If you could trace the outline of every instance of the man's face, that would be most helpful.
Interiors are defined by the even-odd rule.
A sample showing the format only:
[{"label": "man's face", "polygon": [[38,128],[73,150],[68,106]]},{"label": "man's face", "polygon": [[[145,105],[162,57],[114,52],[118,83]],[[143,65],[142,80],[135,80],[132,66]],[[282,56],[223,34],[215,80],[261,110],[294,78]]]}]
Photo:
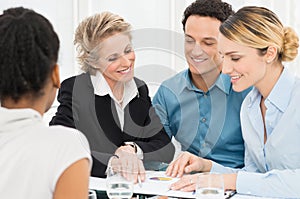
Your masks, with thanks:
[{"label": "man's face", "polygon": [[188,17],[185,26],[185,56],[189,66],[191,73],[203,75],[209,74],[210,72],[215,71],[219,67],[222,62],[221,56],[218,52],[218,41],[219,27],[222,23],[220,21],[214,18],[208,17],[204,17],[196,15],[192,15]]}]

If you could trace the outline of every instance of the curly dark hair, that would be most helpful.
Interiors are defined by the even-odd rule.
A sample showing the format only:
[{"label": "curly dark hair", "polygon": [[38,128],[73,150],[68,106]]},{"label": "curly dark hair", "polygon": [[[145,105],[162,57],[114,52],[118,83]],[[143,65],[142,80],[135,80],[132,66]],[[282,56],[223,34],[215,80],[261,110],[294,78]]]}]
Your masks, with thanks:
[{"label": "curly dark hair", "polygon": [[234,14],[234,12],[231,5],[227,3],[220,0],[197,0],[194,2],[186,8],[184,12],[182,22],[184,32],[185,30],[185,25],[187,20],[189,16],[193,15],[206,16],[215,18],[222,22],[224,22],[230,15]]},{"label": "curly dark hair", "polygon": [[32,94],[35,96],[39,96],[43,94],[41,90],[44,86],[50,74],[58,59],[59,41],[58,37],[51,24],[46,18],[32,10],[21,7],[6,9],[1,16],[0,14],[0,97],[1,101],[6,98],[10,98],[17,102],[24,94]]}]

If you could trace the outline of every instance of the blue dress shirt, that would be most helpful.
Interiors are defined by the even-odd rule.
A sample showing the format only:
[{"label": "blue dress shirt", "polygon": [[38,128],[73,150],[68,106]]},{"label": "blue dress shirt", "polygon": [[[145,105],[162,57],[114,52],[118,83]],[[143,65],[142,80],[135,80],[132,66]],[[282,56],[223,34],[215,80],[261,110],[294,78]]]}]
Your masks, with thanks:
[{"label": "blue dress shirt", "polygon": [[224,167],[218,164],[214,163],[211,172],[229,173],[234,172],[238,172],[236,185],[238,193],[257,195],[271,197],[294,198],[300,198],[300,105],[300,79],[291,74],[287,69],[284,69],[280,77],[265,101],[265,105],[267,109],[265,116],[267,137],[266,143],[264,145],[264,127],[260,107],[261,95],[258,90],[254,88],[245,99],[241,109],[241,119],[242,131],[245,144],[245,167],[241,170],[236,170]]},{"label": "blue dress shirt", "polygon": [[239,93],[232,90],[231,84],[229,76],[221,74],[216,81],[214,85],[209,88],[208,92],[204,92],[195,87],[190,78],[190,74],[189,70],[184,70],[173,77],[163,82],[153,99],[153,104],[166,130],[170,137],[174,136],[178,142],[180,142],[183,150],[188,151],[196,155],[213,160],[225,166],[240,168],[244,166],[244,145],[241,133],[239,115],[242,102],[249,90]]}]

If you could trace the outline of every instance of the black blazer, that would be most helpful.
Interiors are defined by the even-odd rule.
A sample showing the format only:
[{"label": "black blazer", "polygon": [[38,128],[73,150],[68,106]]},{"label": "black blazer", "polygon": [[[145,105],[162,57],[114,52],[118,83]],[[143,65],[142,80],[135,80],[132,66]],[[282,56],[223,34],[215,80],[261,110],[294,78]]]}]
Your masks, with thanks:
[{"label": "black blazer", "polygon": [[105,177],[105,172],[108,161],[117,148],[127,141],[133,141],[144,151],[144,161],[153,161],[170,162],[173,157],[175,149],[169,137],[165,131],[151,103],[151,99],[148,95],[148,88],[144,82],[134,77],[139,93],[124,109],[124,125],[123,132],[119,127],[120,125],[116,110],[115,104],[109,95],[101,96],[94,95],[94,89],[88,72],[80,75],[69,78],[62,82],[58,95],[58,100],[60,104],[56,113],[50,122],[50,125],[62,125],[78,129],[85,134],[89,142],[92,153],[93,159],[92,176]]}]

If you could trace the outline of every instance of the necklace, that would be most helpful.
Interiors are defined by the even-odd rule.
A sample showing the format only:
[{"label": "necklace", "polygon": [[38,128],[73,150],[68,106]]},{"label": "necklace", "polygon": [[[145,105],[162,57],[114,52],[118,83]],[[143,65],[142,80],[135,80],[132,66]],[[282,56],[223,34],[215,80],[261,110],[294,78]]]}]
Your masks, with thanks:
[{"label": "necklace", "polygon": [[122,104],[124,99],[124,94],[120,100],[115,99],[117,100],[115,101],[119,104]]},{"label": "necklace", "polygon": [[123,103],[125,92],[125,86],[123,83],[123,90],[121,99],[119,101],[116,97],[116,102],[121,105]]},{"label": "necklace", "polygon": [[[114,89],[113,91],[112,89],[112,93],[116,102],[121,105],[122,105],[124,99],[125,91],[125,84],[119,84],[115,86]],[[121,96],[122,95],[121,99],[117,99]]]}]

